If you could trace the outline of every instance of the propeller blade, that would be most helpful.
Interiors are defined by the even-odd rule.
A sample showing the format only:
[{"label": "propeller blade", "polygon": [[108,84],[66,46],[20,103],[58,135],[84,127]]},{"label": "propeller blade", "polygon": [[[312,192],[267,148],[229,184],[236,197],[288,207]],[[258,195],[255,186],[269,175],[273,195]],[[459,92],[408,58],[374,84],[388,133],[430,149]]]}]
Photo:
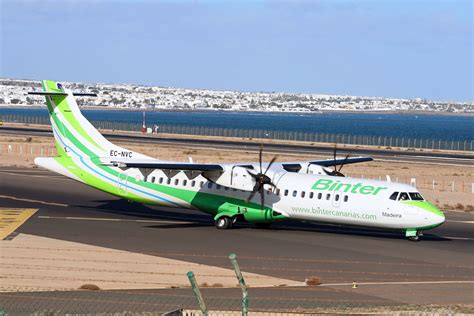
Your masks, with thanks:
[{"label": "propeller blade", "polygon": [[[337,155],[337,143],[335,143],[333,153],[333,159],[334,163],[335,163]],[[337,167],[338,166],[334,165],[334,171],[337,171]]]},{"label": "propeller blade", "polygon": [[261,198],[261,209],[264,209],[265,205],[264,203],[265,201],[264,187],[262,184],[259,189]]},{"label": "propeller blade", "polygon": [[259,156],[259,165],[260,167],[259,172],[262,173],[262,159],[263,149],[263,145],[260,145]]},{"label": "propeller blade", "polygon": [[272,164],[276,161],[277,157],[278,156],[274,156],[268,165],[264,173],[265,175],[270,168]]},{"label": "propeller blade", "polygon": [[250,195],[247,199],[247,203],[248,202],[253,198],[257,191],[258,190],[253,190]]},{"label": "propeller blade", "polygon": [[348,154],[347,154],[345,158],[341,164],[338,170],[336,171],[340,172],[345,163],[348,159],[350,157],[350,153]]},{"label": "propeller blade", "polygon": [[257,178],[258,177],[258,173],[253,170],[246,168],[247,173],[253,177],[253,178]]}]

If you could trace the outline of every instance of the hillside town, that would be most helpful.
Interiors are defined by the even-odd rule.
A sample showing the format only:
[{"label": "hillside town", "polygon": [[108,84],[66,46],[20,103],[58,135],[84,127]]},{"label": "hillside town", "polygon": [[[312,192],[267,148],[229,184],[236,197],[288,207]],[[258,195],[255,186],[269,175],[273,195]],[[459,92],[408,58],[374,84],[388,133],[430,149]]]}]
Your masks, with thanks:
[{"label": "hillside town", "polygon": [[[124,84],[91,84],[71,82],[61,82],[65,86],[74,91],[97,93],[97,98],[78,98],[78,104],[85,106],[97,106],[115,108],[162,110],[213,110],[246,111],[289,112],[353,111],[426,111],[456,113],[474,113],[474,102],[441,102],[422,99],[402,99],[378,97],[368,97],[297,93],[221,91]],[[42,97],[27,95],[28,91],[41,91],[41,83],[37,80],[24,80],[4,78],[0,78],[0,105],[29,106],[44,106],[44,101]]]}]

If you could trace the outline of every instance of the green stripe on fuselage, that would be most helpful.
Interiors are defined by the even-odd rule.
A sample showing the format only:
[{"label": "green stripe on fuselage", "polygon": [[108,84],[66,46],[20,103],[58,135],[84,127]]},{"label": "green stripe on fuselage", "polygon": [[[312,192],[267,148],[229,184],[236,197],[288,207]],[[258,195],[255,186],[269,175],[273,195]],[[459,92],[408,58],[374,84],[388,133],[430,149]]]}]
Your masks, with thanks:
[{"label": "green stripe on fuselage", "polygon": [[[102,151],[106,151],[103,147],[96,143],[95,141],[84,129],[72,112],[65,96],[51,96],[57,107],[67,121],[72,127],[76,131],[85,139],[98,149]],[[45,92],[49,91],[60,92],[64,92],[56,88],[56,82],[47,80],[49,81],[45,81],[47,86],[45,87],[43,83],[43,89]],[[49,111],[51,115],[55,115],[53,107],[49,100],[48,96],[46,96]]]},{"label": "green stripe on fuselage", "polygon": [[444,213],[437,208],[437,207],[430,203],[426,201],[402,201],[402,203],[413,206],[418,207],[437,215],[443,217],[445,217]]},{"label": "green stripe on fuselage", "polygon": [[[157,193],[162,193],[179,199],[194,206],[199,209],[212,215],[216,214],[221,205],[227,202],[240,206],[252,209],[259,209],[260,205],[256,203],[246,201],[242,199],[214,194],[177,188],[138,180],[133,177],[127,177],[127,181],[142,188],[147,188]],[[161,205],[167,204],[159,201],[136,194],[129,191],[125,194],[121,194],[116,186],[111,184],[84,170],[79,166],[63,151],[57,153],[65,158],[56,157],[56,160],[69,171],[81,179],[86,183],[98,189],[112,194],[118,196],[141,203]],[[121,173],[107,166],[102,165],[90,158],[96,158],[95,154],[82,144],[56,116],[52,116],[54,121],[63,137],[68,139],[82,153],[80,153],[90,166],[100,172],[105,172],[107,176],[112,177],[116,180],[120,178]],[[270,208],[265,208],[265,214],[273,210]],[[282,220],[285,216],[280,216]]]}]

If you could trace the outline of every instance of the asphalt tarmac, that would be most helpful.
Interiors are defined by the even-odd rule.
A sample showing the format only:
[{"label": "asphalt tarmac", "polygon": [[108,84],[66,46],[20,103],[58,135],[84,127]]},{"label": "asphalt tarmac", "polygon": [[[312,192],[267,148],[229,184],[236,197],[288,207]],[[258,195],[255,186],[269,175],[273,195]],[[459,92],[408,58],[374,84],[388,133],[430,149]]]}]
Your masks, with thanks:
[{"label": "asphalt tarmac", "polygon": [[[322,282],[321,286],[250,289],[250,310],[314,310],[327,307],[355,307],[404,305],[409,304],[474,304],[474,214],[447,212],[445,225],[426,232],[422,242],[411,242],[405,239],[402,233],[296,222],[279,223],[268,229],[258,229],[250,224],[238,224],[231,230],[216,230],[210,217],[197,211],[146,206],[128,202],[41,169],[23,169],[16,167],[0,167],[0,207],[19,208],[39,208],[38,212],[15,232],[24,233],[217,266],[230,269],[229,253],[236,253],[242,270],[303,282],[307,277],[318,276]],[[0,306],[6,310],[14,308],[20,313],[19,305],[26,310],[67,310],[71,312],[168,311],[180,308],[198,308],[190,289],[152,290],[53,292],[36,292],[0,293]],[[240,303],[240,289],[203,289],[209,308],[238,310]],[[353,280],[357,282],[358,289],[352,289]]]}]

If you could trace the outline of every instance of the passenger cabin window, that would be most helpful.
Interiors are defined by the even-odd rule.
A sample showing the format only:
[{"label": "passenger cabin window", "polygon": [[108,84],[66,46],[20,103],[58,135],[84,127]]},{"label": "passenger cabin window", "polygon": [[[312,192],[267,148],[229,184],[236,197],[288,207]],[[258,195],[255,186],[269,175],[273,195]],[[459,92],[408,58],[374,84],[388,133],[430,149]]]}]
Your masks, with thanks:
[{"label": "passenger cabin window", "polygon": [[292,194],[293,197],[296,197],[297,196],[297,192],[295,189]]},{"label": "passenger cabin window", "polygon": [[288,196],[289,191],[287,190],[284,191],[284,196]]},{"label": "passenger cabin window", "polygon": [[183,186],[186,186],[187,184],[187,180],[183,180]]},{"label": "passenger cabin window", "polygon": [[335,197],[335,201],[339,201],[339,194],[336,194]]},{"label": "passenger cabin window", "polygon": [[348,202],[348,196],[346,196],[348,195],[344,196],[344,202]]},{"label": "passenger cabin window", "polygon": [[421,195],[420,193],[416,192],[410,192],[409,195],[411,199],[411,200],[418,201],[423,201],[424,199]]},{"label": "passenger cabin window", "polygon": [[304,198],[305,196],[305,191],[302,191],[301,194],[301,198]]},{"label": "passenger cabin window", "polygon": [[209,182],[208,184],[208,188],[211,189],[212,187],[212,182]]},{"label": "passenger cabin window", "polygon": [[204,183],[202,180],[200,183],[200,187],[203,187]]},{"label": "passenger cabin window", "polygon": [[278,195],[280,194],[280,189],[276,189],[275,194]]},{"label": "passenger cabin window", "polygon": [[216,186],[216,190],[217,188],[219,190],[221,187],[222,186],[217,184]]},{"label": "passenger cabin window", "polygon": [[161,177],[160,176],[159,181],[160,184],[163,183],[163,178]]},{"label": "passenger cabin window", "polygon": [[322,193],[318,193],[317,197],[320,201],[322,198]]},{"label": "passenger cabin window", "polygon": [[410,200],[408,194],[405,192],[401,192],[398,199],[400,201]]},{"label": "passenger cabin window", "polygon": [[196,183],[196,181],[194,180],[192,181],[191,182],[191,186],[194,187]]},{"label": "passenger cabin window", "polygon": [[326,196],[326,200],[330,200],[331,195],[328,193]]},{"label": "passenger cabin window", "polygon": [[152,176],[152,181],[150,182],[155,183],[155,179],[157,178],[153,177]]},{"label": "passenger cabin window", "polygon": [[175,179],[174,184],[177,186],[179,183],[179,179]]},{"label": "passenger cabin window", "polygon": [[167,182],[168,185],[171,184],[171,179],[169,178],[168,177]]},{"label": "passenger cabin window", "polygon": [[313,199],[314,195],[314,192],[310,192],[309,197],[311,199]]},{"label": "passenger cabin window", "polygon": [[394,192],[390,197],[391,200],[395,200],[396,202],[399,192]]}]

